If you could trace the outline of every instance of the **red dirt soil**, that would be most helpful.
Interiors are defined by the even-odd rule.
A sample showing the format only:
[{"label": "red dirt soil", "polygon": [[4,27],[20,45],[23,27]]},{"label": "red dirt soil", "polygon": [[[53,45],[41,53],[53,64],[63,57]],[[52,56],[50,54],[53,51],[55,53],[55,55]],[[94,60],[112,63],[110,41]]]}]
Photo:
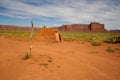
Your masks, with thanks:
[{"label": "red dirt soil", "polygon": [[[78,41],[68,42],[55,43],[45,42],[33,42],[32,56],[30,59],[26,60],[22,60],[21,58],[29,49],[29,43],[26,41],[20,41],[8,39],[9,38],[0,37],[0,80],[120,80],[120,44],[112,44],[102,43],[102,45],[100,46],[94,47],[87,42],[81,42],[83,41],[76,42]],[[109,47],[110,47],[116,51],[114,53],[110,53],[105,50]]]}]

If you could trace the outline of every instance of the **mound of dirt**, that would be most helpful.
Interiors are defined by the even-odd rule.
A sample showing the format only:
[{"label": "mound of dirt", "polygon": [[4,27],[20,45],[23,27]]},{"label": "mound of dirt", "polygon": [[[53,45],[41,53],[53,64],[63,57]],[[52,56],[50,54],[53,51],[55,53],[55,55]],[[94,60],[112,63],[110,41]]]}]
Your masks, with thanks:
[{"label": "mound of dirt", "polygon": [[54,34],[58,33],[58,31],[54,29],[46,28],[46,26],[45,26],[39,30],[33,38],[33,40],[38,41],[56,41],[57,39],[56,40],[56,35]]}]

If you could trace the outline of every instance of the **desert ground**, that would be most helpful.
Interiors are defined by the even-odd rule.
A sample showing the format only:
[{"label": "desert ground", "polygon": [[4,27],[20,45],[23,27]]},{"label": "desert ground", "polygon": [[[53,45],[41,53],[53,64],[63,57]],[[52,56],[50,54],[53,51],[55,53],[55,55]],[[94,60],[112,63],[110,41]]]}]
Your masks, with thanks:
[{"label": "desert ground", "polygon": [[[68,42],[64,41],[57,43],[59,42],[32,42],[33,46],[32,47],[32,57],[31,55],[30,59],[24,60],[22,58],[29,50],[29,43],[30,42],[26,41],[15,40],[3,37],[0,37],[0,80],[120,80],[120,44],[113,44],[103,43],[99,46],[92,46],[89,42],[79,41],[72,41]],[[114,50],[114,52],[110,52],[106,50],[109,48],[110,48]]]}]

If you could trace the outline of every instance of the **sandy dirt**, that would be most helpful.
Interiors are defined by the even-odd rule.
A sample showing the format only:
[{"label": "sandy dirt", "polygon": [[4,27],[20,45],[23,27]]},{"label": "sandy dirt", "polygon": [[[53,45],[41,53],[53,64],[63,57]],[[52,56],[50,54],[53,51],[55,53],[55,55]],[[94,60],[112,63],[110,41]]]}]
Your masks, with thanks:
[{"label": "sandy dirt", "polygon": [[[27,54],[26,53],[29,49],[29,45],[28,41],[23,41],[13,40],[2,37],[0,37],[0,80],[120,80],[120,44],[112,44],[102,43],[101,46],[92,46],[90,43],[86,42],[79,41],[65,42],[58,43],[54,42],[33,42],[32,56],[31,58],[27,60],[23,60],[21,59],[23,55]],[[111,53],[105,50],[109,47],[110,47],[116,51],[113,53]]]}]

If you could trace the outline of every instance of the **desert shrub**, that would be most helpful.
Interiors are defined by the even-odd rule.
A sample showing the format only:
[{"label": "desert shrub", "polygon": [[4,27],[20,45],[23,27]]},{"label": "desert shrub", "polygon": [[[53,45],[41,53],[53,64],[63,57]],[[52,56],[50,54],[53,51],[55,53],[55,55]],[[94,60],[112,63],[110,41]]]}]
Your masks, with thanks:
[{"label": "desert shrub", "polygon": [[25,60],[29,59],[31,56],[31,54],[27,52],[26,54],[22,56],[22,59]]},{"label": "desert shrub", "polygon": [[91,42],[91,45],[94,46],[100,46],[102,44],[98,42]]},{"label": "desert shrub", "polygon": [[105,50],[110,53],[114,53],[116,51],[114,50],[110,47],[109,47]]},{"label": "desert shrub", "polygon": [[120,43],[120,36],[116,37],[112,37],[105,40],[105,42],[110,43]]},{"label": "desert shrub", "polygon": [[120,50],[120,48],[115,48],[116,50]]}]

